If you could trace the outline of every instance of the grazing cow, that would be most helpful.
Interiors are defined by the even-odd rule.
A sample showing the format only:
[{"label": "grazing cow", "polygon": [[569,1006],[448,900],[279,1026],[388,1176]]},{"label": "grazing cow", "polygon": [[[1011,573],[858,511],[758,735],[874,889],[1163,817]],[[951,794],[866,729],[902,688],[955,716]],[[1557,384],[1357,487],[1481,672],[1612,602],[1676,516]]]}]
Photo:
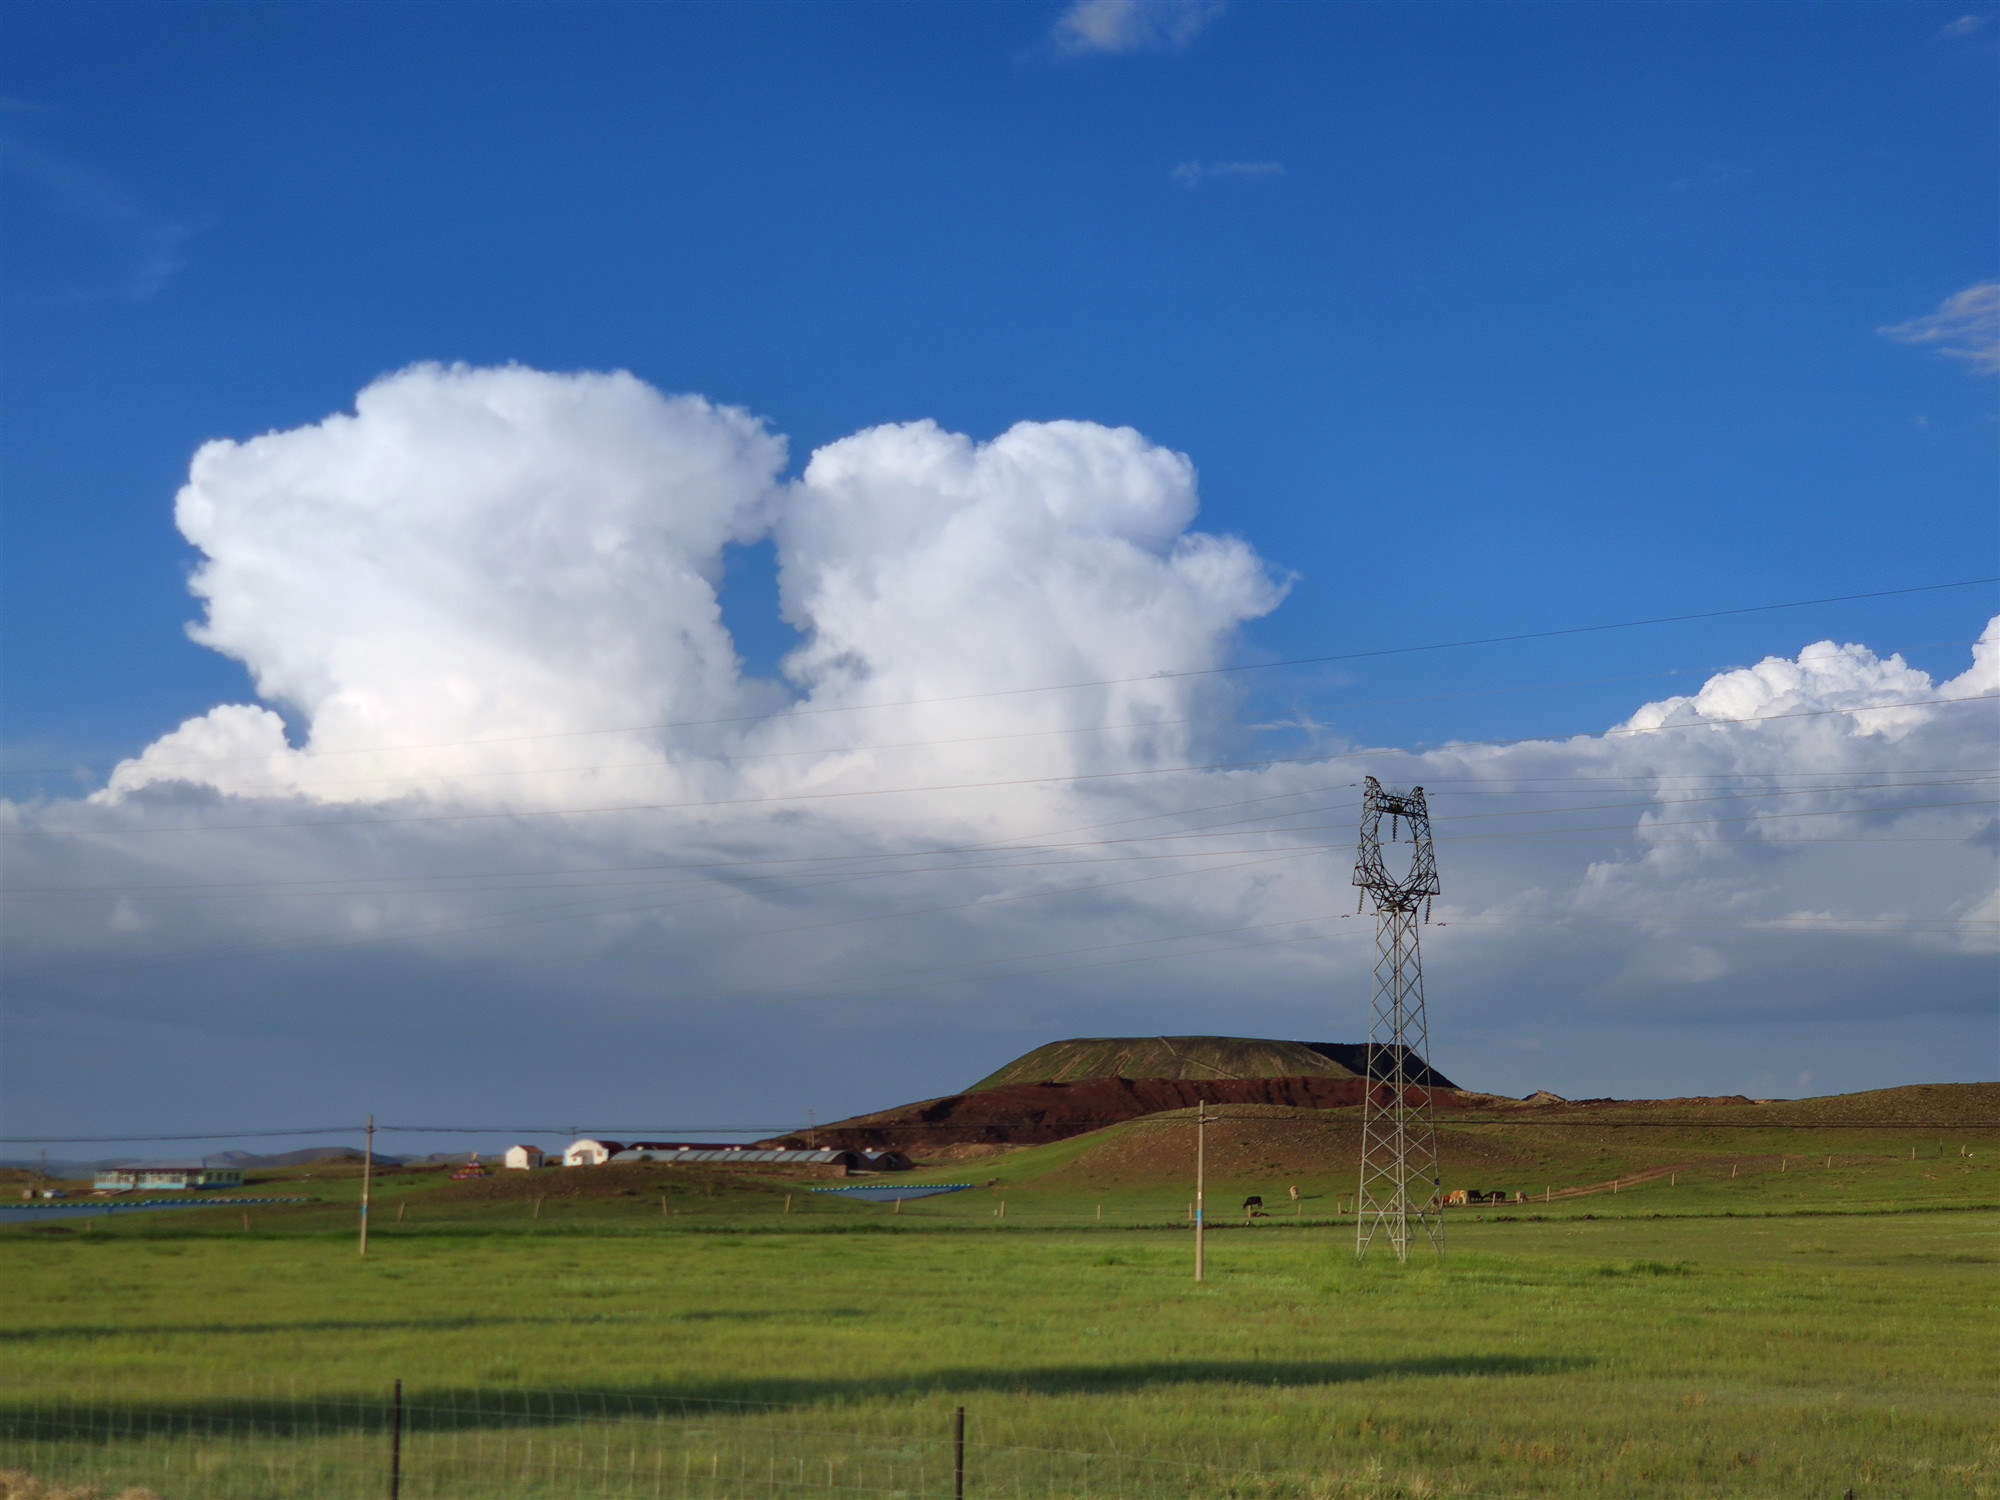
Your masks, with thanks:
[{"label": "grazing cow", "polygon": [[1300,1197],[1298,1188],[1294,1185],[1288,1189],[1290,1197],[1293,1201],[1297,1201]]},{"label": "grazing cow", "polygon": [[1247,1222],[1254,1217],[1264,1215],[1263,1201],[1260,1195],[1253,1195],[1245,1198],[1243,1206]]},{"label": "grazing cow", "polygon": [[1468,1191],[1460,1188],[1449,1193],[1446,1199],[1447,1206],[1465,1206],[1468,1201]]}]

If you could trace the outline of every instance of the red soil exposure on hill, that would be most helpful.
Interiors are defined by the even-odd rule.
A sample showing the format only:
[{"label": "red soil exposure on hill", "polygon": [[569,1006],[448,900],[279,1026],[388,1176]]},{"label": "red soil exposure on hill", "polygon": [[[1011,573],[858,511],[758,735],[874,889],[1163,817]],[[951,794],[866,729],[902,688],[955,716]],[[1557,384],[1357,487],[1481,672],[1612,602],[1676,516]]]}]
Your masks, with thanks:
[{"label": "red soil exposure on hill", "polygon": [[[908,1153],[927,1154],[955,1146],[1046,1144],[1144,1115],[1208,1104],[1257,1104],[1322,1109],[1360,1106],[1364,1081],[1357,1078],[1292,1077],[1226,1080],[1144,1079],[1111,1078],[1011,1085],[927,1101],[819,1127],[812,1136],[818,1146],[894,1148]],[[1432,1102],[1438,1109],[1460,1109],[1492,1104],[1485,1096],[1411,1087],[1407,1092],[1410,1103]],[[803,1134],[783,1137],[784,1145],[805,1146]]]}]

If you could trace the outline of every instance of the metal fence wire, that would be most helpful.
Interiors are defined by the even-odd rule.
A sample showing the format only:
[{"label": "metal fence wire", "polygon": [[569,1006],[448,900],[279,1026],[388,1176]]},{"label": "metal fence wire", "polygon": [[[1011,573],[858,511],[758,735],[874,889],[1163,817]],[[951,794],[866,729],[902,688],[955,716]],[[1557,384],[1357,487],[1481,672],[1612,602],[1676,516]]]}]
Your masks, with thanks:
[{"label": "metal fence wire", "polygon": [[948,1500],[1215,1500],[1318,1500],[1364,1488],[1383,1494],[1381,1471],[1307,1474],[1191,1462],[1130,1452],[1069,1450],[987,1442],[978,1419],[941,1402],[845,1407],[743,1403],[618,1392],[534,1390],[402,1391],[342,1398],[281,1393],[272,1387],[160,1403],[24,1398],[0,1404],[0,1500],[491,1500],[495,1497],[563,1497],[567,1500],[788,1500],[817,1494]]}]

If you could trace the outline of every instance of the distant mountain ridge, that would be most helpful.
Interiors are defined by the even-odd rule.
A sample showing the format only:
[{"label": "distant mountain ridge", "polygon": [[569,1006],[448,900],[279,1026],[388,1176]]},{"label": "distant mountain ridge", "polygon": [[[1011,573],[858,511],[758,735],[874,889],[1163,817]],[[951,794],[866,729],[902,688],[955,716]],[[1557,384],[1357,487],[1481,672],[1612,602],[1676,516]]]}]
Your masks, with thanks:
[{"label": "distant mountain ridge", "polygon": [[[1049,1043],[1018,1058],[971,1086],[969,1094],[1022,1084],[1106,1078],[1191,1080],[1242,1080],[1276,1078],[1360,1078],[1367,1067],[1365,1043],[1325,1043],[1216,1036],[1159,1036],[1151,1037],[1080,1038]],[[1451,1089],[1459,1087],[1420,1062],[1408,1071],[1408,1081],[1425,1087]]]}]

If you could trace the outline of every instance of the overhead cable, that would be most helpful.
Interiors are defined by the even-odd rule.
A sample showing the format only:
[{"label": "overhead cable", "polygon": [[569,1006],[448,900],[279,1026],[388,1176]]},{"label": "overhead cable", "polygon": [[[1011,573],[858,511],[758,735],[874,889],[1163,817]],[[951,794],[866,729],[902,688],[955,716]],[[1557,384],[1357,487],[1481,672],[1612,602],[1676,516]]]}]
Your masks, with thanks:
[{"label": "overhead cable", "polygon": [[[66,830],[12,828],[0,831],[0,838],[96,838],[308,828],[343,828],[698,810],[737,806],[842,800],[874,796],[929,794],[1038,785],[1091,783],[1129,778],[1266,769],[1282,765],[1324,765],[1339,761],[1397,756],[1414,757],[1546,742],[1546,735],[1497,740],[1460,741],[1412,750],[1375,749],[1316,756],[1303,756],[932,785],[777,794],[664,803],[634,803],[595,807],[519,809],[352,819],[325,819]],[[2000,694],[1982,693],[1963,696],[1749,716],[1709,717],[1644,727],[1607,729],[1597,738],[1610,739],[1730,725],[1750,724],[2000,700]]]}]

